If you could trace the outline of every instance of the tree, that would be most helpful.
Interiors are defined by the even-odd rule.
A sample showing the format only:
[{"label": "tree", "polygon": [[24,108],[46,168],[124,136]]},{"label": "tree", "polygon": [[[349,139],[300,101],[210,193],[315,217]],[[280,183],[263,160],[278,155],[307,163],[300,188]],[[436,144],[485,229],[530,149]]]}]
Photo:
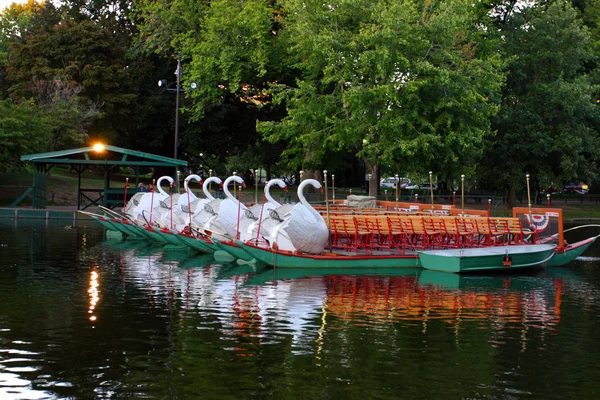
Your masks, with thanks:
[{"label": "tree", "polygon": [[109,29],[89,18],[75,18],[54,7],[51,3],[45,3],[31,17],[28,29],[21,39],[12,43],[10,64],[7,69],[8,90],[13,100],[44,96],[36,91],[40,90],[39,82],[55,81],[56,77],[60,77],[63,87],[77,87],[77,101],[71,104],[77,104],[82,114],[89,114],[88,109],[102,108],[103,114],[94,113],[94,119],[87,121],[87,129],[91,130],[93,135],[114,142],[120,131],[128,125],[129,107],[136,97],[131,91],[131,81],[126,61],[127,43],[122,40],[123,35],[117,35],[113,28]]},{"label": "tree", "polygon": [[33,101],[28,101],[17,104],[8,99],[6,100],[0,100],[0,142],[3,144],[0,147],[0,172],[18,169],[21,165],[20,156],[46,150],[49,150],[48,145],[50,139],[44,114],[40,110]]},{"label": "tree", "polygon": [[85,106],[81,106],[79,95],[81,88],[76,84],[56,76],[53,80],[47,81],[40,80],[35,81],[36,87],[35,93],[37,94],[36,103],[44,114],[48,131],[50,137],[49,146],[50,151],[67,148],[78,147],[84,144],[88,137],[87,130],[87,123],[99,115],[98,107],[92,104]]},{"label": "tree", "polygon": [[600,116],[596,100],[599,88],[591,83],[585,67],[592,56],[589,34],[570,5],[562,2],[550,2],[543,6],[526,9],[509,17],[502,33],[505,38],[504,52],[509,60],[507,84],[503,89],[501,111],[492,123],[498,134],[486,143],[485,162],[495,167],[485,170],[484,178],[489,182],[509,188],[511,206],[515,204],[515,191],[525,185],[525,176],[528,172],[536,185],[547,185],[569,179],[592,179],[598,173],[596,164],[599,154],[598,129],[600,125]]},{"label": "tree", "polygon": [[30,0],[25,4],[13,3],[8,7],[0,11],[0,98],[7,97],[6,69],[10,59],[11,45],[15,43],[21,42],[23,37],[26,33],[31,23],[31,18],[35,13],[39,13],[41,8],[41,4],[34,0]]},{"label": "tree", "polygon": [[[282,3],[287,16],[283,23],[289,54],[302,74],[296,85],[272,85],[276,102],[286,104],[288,115],[281,123],[267,122],[259,124],[259,131],[272,140],[289,140],[292,146],[285,154],[301,159],[304,169],[318,169],[331,151],[352,150],[363,160],[372,176],[379,177],[379,164],[399,162],[405,170],[434,170],[437,175],[447,178],[469,170],[480,153],[483,137],[490,134],[489,117],[498,110],[494,102],[502,77],[498,71],[499,59],[496,55],[478,56],[478,41],[485,38],[474,28],[476,20],[469,1],[432,2],[404,1],[365,2],[360,0],[324,2],[290,0]],[[379,179],[372,179],[369,191],[371,195],[376,193]]]}]

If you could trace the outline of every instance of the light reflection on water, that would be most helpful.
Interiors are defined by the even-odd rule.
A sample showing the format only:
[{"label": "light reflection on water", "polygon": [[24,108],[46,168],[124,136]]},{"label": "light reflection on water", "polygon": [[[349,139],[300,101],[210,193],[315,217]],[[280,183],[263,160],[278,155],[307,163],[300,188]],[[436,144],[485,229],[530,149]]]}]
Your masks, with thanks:
[{"label": "light reflection on water", "polygon": [[397,271],[369,271],[367,276],[346,271],[275,270],[259,266],[215,263],[212,256],[165,252],[159,246],[102,239],[102,230],[92,224],[66,229],[59,224],[20,223],[0,226],[0,398],[196,398],[200,390],[208,398],[245,397],[399,397],[442,397],[583,398],[598,392],[598,388],[580,383],[581,379],[598,379],[600,354],[597,348],[600,278],[594,253],[566,267],[512,275],[463,276],[412,269]]}]

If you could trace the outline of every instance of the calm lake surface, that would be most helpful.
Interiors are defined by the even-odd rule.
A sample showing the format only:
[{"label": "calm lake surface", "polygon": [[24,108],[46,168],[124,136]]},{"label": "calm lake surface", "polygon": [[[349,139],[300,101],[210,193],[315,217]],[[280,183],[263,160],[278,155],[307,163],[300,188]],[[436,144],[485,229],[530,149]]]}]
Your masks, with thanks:
[{"label": "calm lake surface", "polygon": [[90,220],[66,230],[66,221],[0,220],[0,399],[229,399],[252,398],[300,399],[395,399],[399,398],[482,399],[599,399],[600,395],[600,245],[568,266],[519,274],[462,276],[409,269],[402,271],[372,271],[370,275],[356,275],[349,271],[326,271],[320,274],[304,270],[276,270],[231,263],[219,264],[211,257],[169,252],[141,243],[105,239],[103,229]]}]

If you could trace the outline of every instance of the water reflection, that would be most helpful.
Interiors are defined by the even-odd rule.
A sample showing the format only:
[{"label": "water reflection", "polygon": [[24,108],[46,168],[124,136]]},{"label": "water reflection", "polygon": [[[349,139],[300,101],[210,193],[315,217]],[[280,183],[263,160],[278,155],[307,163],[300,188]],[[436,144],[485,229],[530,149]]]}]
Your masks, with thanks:
[{"label": "water reflection", "polygon": [[[570,266],[514,275],[481,275],[463,276],[415,269],[393,270],[298,270],[215,262],[212,256],[167,251],[143,242],[105,240],[99,231],[78,226],[71,229],[31,226],[0,230],[0,289],[0,398],[193,398],[199,387],[208,398],[243,397],[316,397],[320,394],[393,399],[399,392],[408,397],[436,397],[441,389],[447,398],[516,397],[552,397],[553,383],[568,377],[578,383],[582,365],[586,371],[600,370],[596,341],[600,310],[600,278],[596,262],[585,258]],[[543,392],[525,378],[532,375],[545,377],[548,389]],[[574,398],[590,397],[587,389],[575,384],[567,385]],[[579,364],[557,362],[566,352],[578,354]],[[543,363],[555,365],[550,372]]]},{"label": "water reflection", "polygon": [[342,329],[349,324],[375,330],[404,323],[417,324],[422,335],[427,335],[432,321],[443,321],[457,338],[466,330],[474,326],[494,332],[489,342],[494,346],[502,345],[506,334],[518,339],[524,352],[531,331],[553,331],[560,321],[563,286],[562,277],[553,277],[551,271],[536,272],[529,275],[499,275],[467,276],[415,269],[354,271],[332,270],[271,269],[266,267],[231,264],[211,265],[209,256],[178,259],[159,252],[146,255],[142,252],[135,256],[123,257],[125,278],[145,287],[149,297],[156,301],[160,297],[167,303],[182,299],[182,321],[189,310],[195,310],[194,316],[202,320],[196,329],[218,329],[224,349],[245,357],[256,353],[256,344],[289,342],[292,354],[319,354],[329,331]]}]

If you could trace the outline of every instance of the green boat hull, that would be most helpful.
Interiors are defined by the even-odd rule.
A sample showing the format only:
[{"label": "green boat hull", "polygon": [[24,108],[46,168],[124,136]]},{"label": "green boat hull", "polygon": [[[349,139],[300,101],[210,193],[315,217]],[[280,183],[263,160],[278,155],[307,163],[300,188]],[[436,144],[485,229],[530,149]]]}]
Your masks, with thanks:
[{"label": "green boat hull", "polygon": [[130,237],[131,236],[148,239],[153,239],[153,237],[148,233],[144,227],[137,225],[131,223],[126,221],[122,221],[115,218],[109,218],[109,222],[113,223],[117,229],[124,233],[129,232]]},{"label": "green boat hull", "polygon": [[505,271],[546,266],[555,254],[555,245],[544,244],[540,245],[522,245],[479,248],[423,251],[418,254],[423,268],[431,270],[456,273],[490,271]]},{"label": "green boat hull", "polygon": [[335,255],[322,255],[294,254],[257,247],[250,244],[245,244],[239,241],[234,242],[243,249],[251,256],[259,261],[277,268],[413,268],[421,266],[417,255],[387,255],[383,256],[375,255],[345,255],[341,254]]},{"label": "green boat hull", "polygon": [[195,238],[195,237],[177,233],[173,231],[173,236],[185,245],[196,251],[213,254],[219,248],[214,245],[212,245],[207,242],[200,239]]},{"label": "green boat hull", "polygon": [[236,243],[232,242],[228,243],[226,242],[222,242],[216,239],[213,239],[214,244],[221,250],[229,254],[235,258],[241,260],[250,262],[256,260],[251,256],[246,252],[246,251],[239,247]]},{"label": "green boat hull", "polygon": [[112,228],[107,228],[119,232],[127,236],[140,237],[140,234],[136,232],[136,230],[130,227],[123,224],[119,221],[113,218],[101,217],[96,220],[104,226],[108,225]]},{"label": "green boat hull", "polygon": [[112,224],[103,217],[98,215],[91,215],[92,218],[102,226],[108,230],[111,231],[115,232],[124,233],[118,229]]},{"label": "green boat hull", "polygon": [[594,243],[598,236],[596,236],[574,243],[570,244],[565,247],[564,251],[556,252],[555,256],[549,261],[549,266],[560,266],[565,265],[569,263],[574,260],[581,255]]},{"label": "green boat hull", "polygon": [[176,238],[171,231],[159,229],[158,227],[151,227],[151,228],[155,234],[159,236],[162,240],[163,241],[171,245],[178,246],[182,245],[181,241]]}]

